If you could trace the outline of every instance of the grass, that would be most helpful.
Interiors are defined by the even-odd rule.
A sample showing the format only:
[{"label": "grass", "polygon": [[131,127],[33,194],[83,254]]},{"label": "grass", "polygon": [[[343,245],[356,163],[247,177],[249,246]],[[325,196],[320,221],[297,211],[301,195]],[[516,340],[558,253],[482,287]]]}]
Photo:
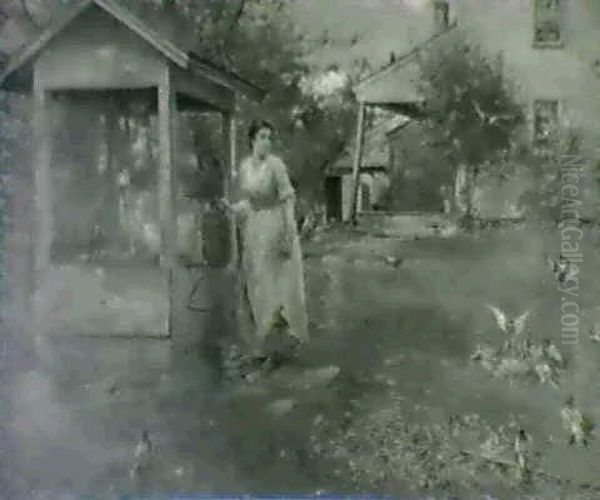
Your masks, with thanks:
[{"label": "grass", "polygon": [[[339,344],[328,337],[328,348],[316,353],[326,358],[326,352],[336,352],[345,372],[368,374],[392,385],[366,397],[371,417],[383,419],[395,405],[393,394],[402,396],[400,408],[405,409],[416,403],[425,405],[431,425],[440,425],[452,415],[476,413],[492,431],[514,420],[531,432],[543,457],[540,465],[554,475],[575,481],[588,482],[595,478],[591,460],[598,449],[595,444],[588,450],[577,450],[566,447],[558,415],[561,406],[568,394],[575,394],[581,408],[597,420],[599,416],[591,382],[597,374],[600,348],[586,343],[587,330],[598,319],[595,299],[600,291],[594,278],[597,267],[596,235],[590,231],[582,245],[584,258],[581,268],[576,300],[580,308],[580,343],[575,346],[562,345],[560,333],[560,305],[562,296],[545,262],[545,252],[556,257],[560,250],[560,235],[527,228],[516,231],[493,232],[445,240],[429,239],[414,241],[361,239],[345,244],[330,256],[329,272],[337,267],[331,294],[341,294],[335,312]],[[483,341],[498,345],[504,340],[485,304],[494,304],[515,315],[532,308],[529,330],[532,339],[550,338],[566,354],[570,367],[559,390],[541,385],[535,381],[510,384],[506,381],[493,379],[482,368],[468,364],[469,355],[477,343]],[[401,256],[405,262],[397,270],[369,257],[381,254]],[[372,457],[370,470],[381,471],[372,453],[352,452],[346,458],[355,462]],[[405,356],[402,363],[387,365],[384,360],[398,355]],[[365,436],[365,428],[358,424],[354,434]],[[557,487],[543,480],[537,488]],[[377,478],[362,476],[363,485]],[[392,431],[386,439],[395,439]]]},{"label": "grass", "polygon": [[[559,255],[560,235],[525,227],[518,231],[496,231],[447,239],[425,238],[416,241],[342,234],[329,235],[316,245],[306,245],[307,298],[313,338],[296,371],[308,366],[339,365],[341,374],[328,386],[303,391],[287,388],[285,382],[299,375],[294,369],[263,391],[234,393],[215,383],[207,366],[193,349],[181,354],[163,342],[115,340],[64,341],[46,361],[46,373],[17,380],[16,389],[39,397],[15,398],[14,415],[38,415],[47,407],[55,413],[35,420],[38,430],[20,435],[22,468],[40,484],[52,487],[68,476],[72,490],[87,492],[126,489],[127,461],[142,427],[148,427],[160,450],[161,469],[151,487],[156,491],[348,491],[387,491],[397,494],[410,489],[430,489],[494,491],[511,499],[521,493],[508,471],[478,458],[462,457],[455,468],[442,467],[463,448],[478,451],[493,436],[510,459],[510,441],[517,425],[527,428],[542,456],[538,466],[554,475],[585,483],[596,477],[597,442],[585,450],[568,447],[558,415],[566,395],[573,392],[581,408],[600,422],[599,400],[594,391],[600,348],[586,342],[587,328],[600,320],[596,302],[600,288],[595,276],[599,267],[598,236],[590,230],[582,244],[584,256],[576,300],[580,308],[581,343],[568,347],[560,343],[560,293],[546,264],[544,254]],[[571,367],[566,381],[559,391],[532,381],[512,384],[493,377],[468,360],[477,342],[501,343],[502,337],[486,304],[493,304],[516,315],[532,307],[529,329],[533,338],[550,338],[564,350]],[[275,418],[264,411],[266,404],[281,398],[295,398],[298,404],[290,414]],[[537,476],[532,486],[544,498],[555,498],[568,487]],[[57,461],[45,471],[46,460],[61,439],[70,449],[60,449],[64,467]],[[89,454],[78,477],[70,475],[68,464],[78,463],[83,449]],[[455,439],[447,439],[449,422],[463,422]],[[403,259],[401,265],[392,265],[385,255]],[[109,393],[116,381],[120,391]],[[45,424],[55,426],[49,436]]]}]

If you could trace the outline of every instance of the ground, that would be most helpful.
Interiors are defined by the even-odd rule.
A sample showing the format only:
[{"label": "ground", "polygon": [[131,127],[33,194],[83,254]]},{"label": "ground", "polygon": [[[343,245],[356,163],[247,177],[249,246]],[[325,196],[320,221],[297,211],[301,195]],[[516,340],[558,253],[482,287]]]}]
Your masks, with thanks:
[{"label": "ground", "polygon": [[[542,497],[597,498],[575,486],[596,482],[597,441],[584,449],[568,446],[558,413],[565,398],[572,393],[584,411],[600,421],[599,397],[592,384],[600,356],[600,345],[587,342],[587,330],[600,320],[600,310],[595,303],[599,288],[594,278],[599,258],[596,232],[587,231],[575,300],[580,308],[580,341],[575,347],[561,344],[561,297],[544,255],[557,256],[560,250],[560,234],[531,227],[449,237],[383,238],[332,230],[305,246],[308,305],[313,341],[297,362],[253,383],[224,384],[210,362],[196,349],[179,350],[163,340],[64,339],[38,345],[36,353],[25,349],[27,362],[5,365],[9,456],[9,490],[15,493],[58,490],[102,495],[124,491],[203,492],[384,492],[398,495],[428,488],[438,493],[488,492],[496,498],[522,497],[526,488],[512,479],[511,467],[491,464],[482,445],[493,433],[512,442],[516,426],[526,428],[541,455],[534,468],[549,476],[534,475],[529,491]],[[468,359],[478,342],[500,342],[502,336],[485,304],[494,304],[516,315],[532,308],[528,331],[533,338],[549,337],[566,353],[570,366],[560,388],[496,379]],[[148,429],[154,448],[151,469],[135,482],[129,477],[134,449],[144,429]],[[306,369],[331,368],[310,382]],[[455,435],[449,433],[451,417],[463,423]],[[514,460],[509,446],[499,460]],[[429,464],[437,464],[444,472],[435,472]],[[429,450],[419,451],[419,438]]]}]

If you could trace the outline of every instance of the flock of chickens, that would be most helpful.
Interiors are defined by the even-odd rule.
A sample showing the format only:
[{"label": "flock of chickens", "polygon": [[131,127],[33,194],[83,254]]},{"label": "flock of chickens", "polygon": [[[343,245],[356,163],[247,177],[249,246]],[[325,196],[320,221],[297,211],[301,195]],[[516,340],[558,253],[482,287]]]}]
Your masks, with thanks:
[{"label": "flock of chickens", "polygon": [[[531,310],[526,311],[518,316],[512,317],[496,306],[488,305],[487,308],[492,312],[498,327],[504,334],[505,339],[500,348],[494,349],[478,345],[470,360],[479,362],[483,367],[493,372],[507,359],[520,360],[527,368],[526,372],[535,374],[541,383],[548,383],[555,388],[559,387],[561,373],[567,369],[567,362],[558,347],[548,338],[536,343],[526,335],[526,326]],[[588,446],[595,429],[592,420],[578,409],[574,397],[569,395],[560,411],[560,418],[567,436],[568,445]],[[521,481],[531,478],[531,461],[535,454],[531,436],[522,427],[515,437],[513,448],[516,468]],[[149,467],[153,446],[147,431],[143,431],[140,440],[135,449],[133,464],[130,470],[131,479],[135,481],[140,480]],[[547,262],[557,282],[561,284],[569,280],[572,274],[569,261],[561,255],[556,261],[547,257]],[[590,339],[595,342],[600,342],[600,335],[596,332],[590,332]]]},{"label": "flock of chickens", "polygon": [[[567,368],[566,359],[556,345],[550,339],[545,339],[541,342],[535,342],[526,335],[526,323],[531,311],[529,310],[516,317],[511,317],[496,306],[488,305],[487,308],[492,312],[498,327],[504,334],[505,339],[501,347],[496,349],[478,345],[470,360],[478,362],[488,371],[498,373],[503,365],[513,363],[513,367],[519,366],[511,374],[535,374],[542,384],[549,384],[558,390],[561,375]],[[596,428],[589,416],[582,413],[578,408],[573,396],[569,395],[560,411],[560,419],[567,436],[568,445],[587,446]],[[524,429],[520,429],[514,441],[514,457],[521,479],[529,478],[531,473],[530,462],[534,454],[531,438]],[[556,260],[546,256],[547,263],[559,285],[568,282],[574,274],[571,263],[562,255]],[[591,342],[600,342],[600,334],[592,330],[589,334]]]}]

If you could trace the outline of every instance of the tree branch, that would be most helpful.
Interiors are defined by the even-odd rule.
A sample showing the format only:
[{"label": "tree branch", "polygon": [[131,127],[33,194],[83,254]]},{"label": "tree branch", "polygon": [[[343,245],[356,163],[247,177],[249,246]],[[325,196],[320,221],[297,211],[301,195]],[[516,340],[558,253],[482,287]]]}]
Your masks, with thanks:
[{"label": "tree branch", "polygon": [[230,36],[234,28],[238,23],[242,16],[244,12],[244,9],[246,4],[246,0],[240,0],[239,4],[229,28],[228,35],[229,36]]},{"label": "tree branch", "polygon": [[39,29],[41,25],[35,18],[31,12],[27,4],[27,0],[20,0],[20,4],[21,10],[26,17],[28,21],[32,23],[35,27]]},{"label": "tree branch", "polygon": [[235,27],[237,26],[244,12],[246,4],[246,0],[240,0],[237,8],[226,32],[223,38],[223,41],[221,45],[221,55],[227,62],[231,64],[231,61],[227,54],[227,48],[230,42],[234,32]]},{"label": "tree branch", "polygon": [[226,0],[219,0],[218,5],[214,8],[213,15],[213,21],[216,25],[217,24],[221,21],[223,14],[225,8]]}]

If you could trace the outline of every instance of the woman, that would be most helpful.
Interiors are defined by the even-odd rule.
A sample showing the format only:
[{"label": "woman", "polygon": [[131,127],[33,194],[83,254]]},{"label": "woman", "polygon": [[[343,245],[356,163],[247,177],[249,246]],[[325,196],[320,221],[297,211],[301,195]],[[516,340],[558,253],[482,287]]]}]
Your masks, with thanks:
[{"label": "woman", "polygon": [[306,342],[308,337],[301,249],[294,215],[295,193],[288,176],[286,167],[280,158],[271,154],[271,144],[274,128],[267,121],[254,121],[249,128],[248,137],[252,154],[242,161],[235,182],[239,200],[231,207],[241,221],[242,245],[241,253],[243,282],[253,318],[255,331],[252,341],[259,356],[266,337],[284,317],[290,333],[302,342]]}]

